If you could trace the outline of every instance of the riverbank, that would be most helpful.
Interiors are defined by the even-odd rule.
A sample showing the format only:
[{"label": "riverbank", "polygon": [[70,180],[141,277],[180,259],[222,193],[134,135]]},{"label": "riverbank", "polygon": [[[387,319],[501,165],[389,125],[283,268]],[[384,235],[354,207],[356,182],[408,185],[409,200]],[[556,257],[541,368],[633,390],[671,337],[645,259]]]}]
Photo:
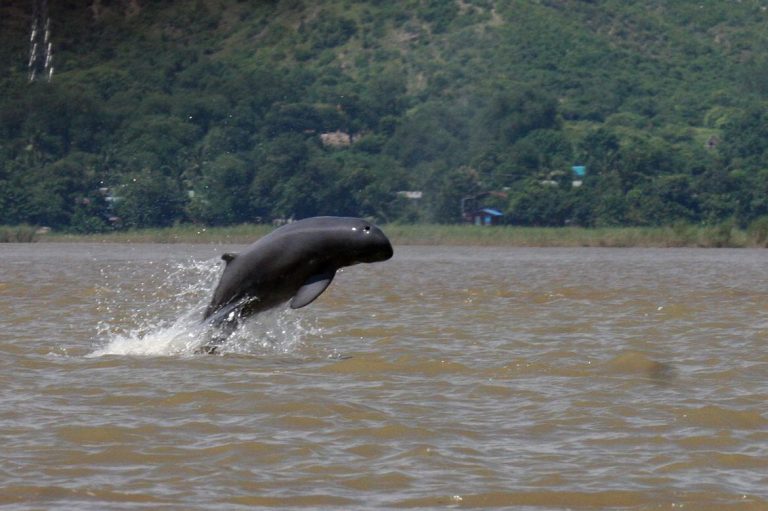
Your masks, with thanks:
[{"label": "riverbank", "polygon": [[[479,227],[468,225],[383,225],[383,229],[395,245],[453,245],[478,246],[567,247],[766,247],[768,239],[768,228],[739,229],[727,223],[714,226],[679,225],[667,227],[622,227],[588,228],[576,227],[544,228],[504,226],[494,227]],[[0,238],[10,242],[29,241],[56,242],[137,243],[177,243],[242,244],[249,243],[270,232],[274,228],[266,225],[243,225],[213,228],[190,225],[181,225],[170,228],[120,231],[107,233],[83,235],[52,232],[36,234],[30,237],[28,229],[20,231],[16,228],[0,228]],[[22,232],[23,236],[17,239],[14,233]],[[12,233],[3,237],[3,231]]]}]

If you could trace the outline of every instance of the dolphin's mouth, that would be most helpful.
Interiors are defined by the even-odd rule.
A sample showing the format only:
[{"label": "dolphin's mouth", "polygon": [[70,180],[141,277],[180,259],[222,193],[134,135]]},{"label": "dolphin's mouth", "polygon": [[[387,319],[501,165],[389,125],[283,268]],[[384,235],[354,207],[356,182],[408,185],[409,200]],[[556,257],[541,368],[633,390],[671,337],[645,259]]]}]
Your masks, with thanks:
[{"label": "dolphin's mouth", "polygon": [[393,248],[389,242],[383,251],[380,253],[380,257],[377,261],[383,261],[392,258],[394,253]]},{"label": "dolphin's mouth", "polygon": [[358,259],[358,262],[369,263],[379,262],[384,261],[390,259],[393,255],[393,250],[391,246],[374,252],[369,252],[365,254]]},{"label": "dolphin's mouth", "polygon": [[372,246],[367,252],[362,260],[365,262],[378,262],[390,259],[393,255],[393,248],[390,241],[379,227],[366,225],[365,230],[366,235],[371,236]]}]

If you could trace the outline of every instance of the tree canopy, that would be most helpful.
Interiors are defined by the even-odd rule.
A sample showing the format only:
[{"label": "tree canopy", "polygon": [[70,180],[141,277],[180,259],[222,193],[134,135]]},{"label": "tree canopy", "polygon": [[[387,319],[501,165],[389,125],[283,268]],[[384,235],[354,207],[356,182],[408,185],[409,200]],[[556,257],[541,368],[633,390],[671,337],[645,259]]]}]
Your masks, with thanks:
[{"label": "tree canopy", "polygon": [[[184,221],[220,225],[323,214],[366,216],[384,222],[461,222],[463,203],[501,209],[505,222],[523,225],[657,225],[681,222],[713,224],[732,220],[744,226],[768,214],[768,34],[764,30],[768,14],[758,1],[683,0],[676,2],[631,3],[620,0],[534,0],[275,1],[48,2],[56,67],[52,79],[28,80],[29,36],[35,12],[30,2],[11,1],[0,4],[0,224],[28,223],[85,232],[124,227],[164,226]],[[585,176],[574,174],[573,166],[584,166]]]}]

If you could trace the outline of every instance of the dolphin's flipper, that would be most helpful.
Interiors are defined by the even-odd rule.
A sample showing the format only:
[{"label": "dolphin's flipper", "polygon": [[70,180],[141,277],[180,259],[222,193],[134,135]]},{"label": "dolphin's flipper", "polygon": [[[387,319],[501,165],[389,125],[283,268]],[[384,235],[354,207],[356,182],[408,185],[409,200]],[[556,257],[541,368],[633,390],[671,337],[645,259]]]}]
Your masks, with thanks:
[{"label": "dolphin's flipper", "polygon": [[291,309],[297,309],[308,305],[314,301],[329,286],[335,275],[335,270],[330,270],[309,277],[305,283],[300,288],[290,303]]}]

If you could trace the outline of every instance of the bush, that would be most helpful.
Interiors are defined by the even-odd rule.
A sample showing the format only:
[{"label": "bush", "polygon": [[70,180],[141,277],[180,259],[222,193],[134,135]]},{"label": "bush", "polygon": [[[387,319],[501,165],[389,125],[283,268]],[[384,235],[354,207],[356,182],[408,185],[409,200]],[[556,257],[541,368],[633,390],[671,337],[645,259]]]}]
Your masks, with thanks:
[{"label": "bush", "polygon": [[752,244],[762,247],[768,247],[768,216],[763,216],[750,223],[747,230],[748,238]]},{"label": "bush", "polygon": [[37,229],[35,227],[27,225],[21,225],[14,227],[0,227],[0,243],[30,243],[36,241],[36,233]]}]

